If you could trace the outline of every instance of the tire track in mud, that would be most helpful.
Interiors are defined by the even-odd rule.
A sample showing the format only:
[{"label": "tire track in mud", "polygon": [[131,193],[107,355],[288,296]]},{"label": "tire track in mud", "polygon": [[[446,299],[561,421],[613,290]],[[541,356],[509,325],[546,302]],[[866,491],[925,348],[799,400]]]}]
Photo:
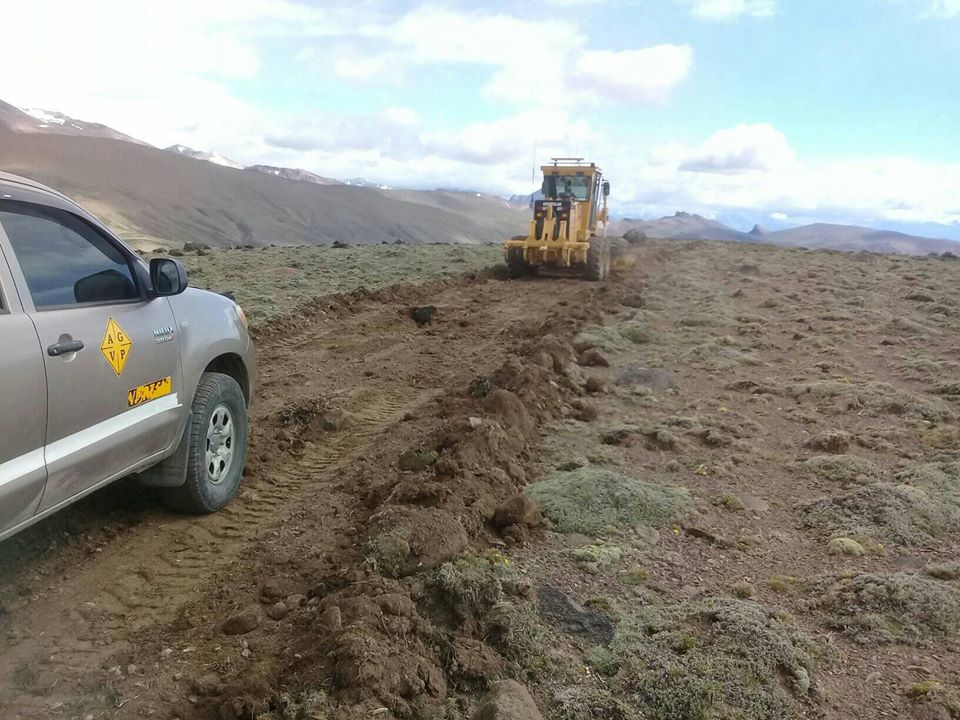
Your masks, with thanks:
[{"label": "tire track in mud", "polygon": [[[440,284],[440,289],[400,293],[399,303],[388,295],[354,302],[348,308],[305,315],[301,328],[266,338],[259,349],[260,382],[252,419],[256,429],[251,450],[251,470],[236,500],[220,514],[198,518],[174,516],[152,508],[141,523],[131,525],[84,557],[71,557],[80,551],[69,547],[47,553],[0,572],[0,586],[18,586],[21,591],[2,595],[6,614],[0,613],[0,716],[7,717],[14,707],[27,709],[27,717],[46,717],[52,709],[79,710],[102,703],[100,690],[87,697],[81,687],[102,684],[104,673],[122,674],[125,665],[156,666],[156,656],[143,656],[140,647],[143,633],[174,638],[179,631],[183,646],[191,643],[189,621],[178,631],[176,624],[208,595],[222,594],[221,581],[263,542],[279,542],[286,525],[302,512],[301,505],[315,501],[332,507],[319,526],[309,528],[317,547],[332,547],[351,530],[360,509],[343,506],[346,496],[335,489],[337,474],[368,454],[391,429],[444,394],[452,383],[464,384],[480,369],[494,369],[508,355],[503,335],[555,308],[558,297],[572,303],[590,287],[576,281],[551,280],[507,284],[488,280]],[[309,437],[295,453],[278,450],[274,433],[280,429],[275,413],[286,404],[305,397],[334,397],[352,419],[345,431]],[[436,305],[442,312],[435,327],[417,328],[404,311],[410,300]],[[99,518],[87,508],[81,512],[89,534],[97,536]],[[41,543],[46,540],[43,526],[28,532]],[[117,717],[137,717],[135,706],[128,706]],[[139,686],[160,687],[143,679]]]}]

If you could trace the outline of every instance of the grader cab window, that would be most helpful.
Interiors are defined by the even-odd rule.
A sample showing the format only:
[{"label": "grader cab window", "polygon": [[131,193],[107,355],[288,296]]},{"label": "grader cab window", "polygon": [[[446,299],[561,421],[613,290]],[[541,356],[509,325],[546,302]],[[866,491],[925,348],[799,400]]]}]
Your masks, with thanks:
[{"label": "grader cab window", "polygon": [[591,196],[591,183],[589,177],[581,176],[560,176],[550,175],[545,178],[543,191],[546,198],[554,198],[573,199],[579,201],[588,201]]}]

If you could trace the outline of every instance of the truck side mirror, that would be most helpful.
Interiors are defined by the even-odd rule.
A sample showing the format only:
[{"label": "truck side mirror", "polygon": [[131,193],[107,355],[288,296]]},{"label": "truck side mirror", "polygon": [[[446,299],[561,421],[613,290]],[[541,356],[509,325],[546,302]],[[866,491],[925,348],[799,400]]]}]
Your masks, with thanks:
[{"label": "truck side mirror", "polygon": [[610,185],[609,181],[604,181],[602,184],[602,192],[604,197],[608,197],[610,194]]},{"label": "truck side mirror", "polygon": [[188,287],[188,282],[186,269],[179,261],[167,258],[155,258],[150,261],[150,277],[153,290],[155,296],[172,296],[182,293]]}]

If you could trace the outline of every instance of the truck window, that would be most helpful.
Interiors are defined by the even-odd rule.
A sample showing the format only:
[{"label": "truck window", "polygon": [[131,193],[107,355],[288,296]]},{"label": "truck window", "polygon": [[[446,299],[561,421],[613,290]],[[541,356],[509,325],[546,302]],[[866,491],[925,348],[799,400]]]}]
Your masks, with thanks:
[{"label": "truck window", "polygon": [[12,246],[17,261],[25,277],[32,300],[37,309],[88,303],[101,303],[136,299],[138,293],[127,259],[114,245],[77,217],[63,210],[30,204],[0,201],[0,223]]}]

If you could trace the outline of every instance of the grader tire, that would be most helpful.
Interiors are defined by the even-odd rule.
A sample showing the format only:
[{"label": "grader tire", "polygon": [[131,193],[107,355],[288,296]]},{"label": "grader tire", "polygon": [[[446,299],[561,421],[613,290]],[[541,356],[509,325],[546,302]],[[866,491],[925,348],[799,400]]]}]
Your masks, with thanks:
[{"label": "grader tire", "polygon": [[606,279],[609,273],[610,263],[610,249],[609,244],[606,238],[595,237],[591,241],[587,254],[587,261],[584,275],[587,280],[594,281],[602,281]]}]

